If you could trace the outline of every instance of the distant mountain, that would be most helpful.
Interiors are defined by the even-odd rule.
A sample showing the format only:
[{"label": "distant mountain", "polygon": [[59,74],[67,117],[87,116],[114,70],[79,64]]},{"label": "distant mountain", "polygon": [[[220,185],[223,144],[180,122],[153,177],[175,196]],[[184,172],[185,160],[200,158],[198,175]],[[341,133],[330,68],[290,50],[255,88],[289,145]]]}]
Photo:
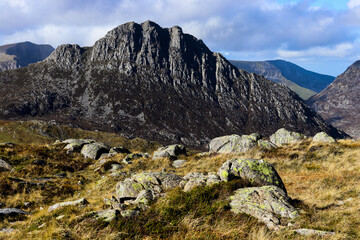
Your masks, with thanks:
[{"label": "distant mountain", "polygon": [[20,67],[24,67],[32,63],[35,63],[43,60],[51,54],[54,50],[53,46],[47,45],[39,45],[29,42],[22,42],[18,43],[5,45],[0,46],[0,71],[11,69],[15,69]]},{"label": "distant mountain", "polygon": [[312,107],[315,110],[326,120],[335,126],[352,136],[359,138],[360,136],[360,62],[359,60],[350,66],[344,73],[340,75],[323,91],[309,99],[308,102]]},{"label": "distant mountain", "polygon": [[326,88],[336,77],[320,74],[313,72],[309,71],[294,64],[293,63],[281,60],[257,61],[239,61],[229,60],[235,66],[246,71],[256,73],[262,75],[267,78],[275,82],[281,83],[287,86],[305,100]]},{"label": "distant mountain", "polygon": [[221,54],[211,52],[203,42],[190,35],[183,33],[181,27],[162,28],[155,23],[148,21],[141,24],[131,22],[117,27],[110,31],[90,48],[83,48],[77,45],[61,45],[44,61],[17,70],[0,72],[0,97],[0,119],[54,119],[60,122],[75,124],[83,128],[115,131],[131,137],[139,137],[162,142],[182,142],[188,145],[198,145],[207,143],[214,137],[232,133],[245,134],[256,132],[268,136],[283,127],[309,135],[313,135],[320,131],[325,131],[338,138],[345,135],[329,125],[295,94],[286,87],[277,84],[258,75],[240,70],[229,63]]}]

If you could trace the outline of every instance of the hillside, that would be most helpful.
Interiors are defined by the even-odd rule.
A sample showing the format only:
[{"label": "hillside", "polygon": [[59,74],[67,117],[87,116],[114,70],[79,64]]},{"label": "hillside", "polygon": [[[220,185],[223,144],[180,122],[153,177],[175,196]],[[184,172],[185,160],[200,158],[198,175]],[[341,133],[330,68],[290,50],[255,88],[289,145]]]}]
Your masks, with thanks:
[{"label": "hillside", "polygon": [[35,63],[43,60],[51,54],[54,50],[53,46],[47,45],[40,45],[29,42],[20,42],[22,43],[9,44],[0,46],[0,71],[11,69],[16,69],[20,67],[24,67],[32,63]]},{"label": "hillside", "polygon": [[331,76],[320,74],[310,71],[309,71],[294,64],[293,63],[281,60],[257,61],[239,61],[231,60],[230,62],[235,66],[246,71],[251,72],[262,75],[266,78],[271,80],[275,82],[281,83],[285,85],[298,94],[301,98],[306,100],[317,93],[321,91],[331,83],[335,78]]},{"label": "hillside", "polygon": [[61,45],[44,61],[24,68],[0,73],[0,83],[5,87],[0,89],[0,118],[5,120],[34,119],[54,120],[58,122],[74,124],[85,129],[114,131],[129,137],[140,137],[166,143],[181,142],[190,145],[199,146],[218,136],[235,133],[244,134],[259,132],[267,136],[283,127],[310,135],[324,131],[335,137],[344,137],[345,135],[329,125],[306,105],[298,96],[287,88],[270,81],[258,75],[245,72],[234,67],[221,54],[211,52],[203,42],[188,34],[183,33],[181,27],[162,28],[155,23],[148,21],[141,24],[132,22],[121,25],[110,31],[90,48],[83,48],[77,45]]},{"label": "hillside", "polygon": [[[0,239],[166,239],[294,239],[360,239],[359,222],[360,187],[358,175],[360,152],[360,143],[352,140],[341,140],[335,143],[315,142],[310,137],[295,143],[287,144],[271,149],[257,148],[241,153],[199,153],[189,149],[186,155],[179,155],[178,159],[186,160],[182,165],[174,167],[174,159],[166,157],[154,159],[154,145],[145,145],[127,145],[132,153],[148,152],[150,157],[142,156],[125,163],[127,153],[116,153],[97,160],[83,157],[81,153],[64,149],[67,143],[45,144],[0,144],[0,159],[11,165],[9,169],[4,171],[4,164],[1,162],[1,180]],[[287,224],[288,219],[282,217],[281,222],[286,225],[275,231],[254,217],[243,213],[234,213],[231,209],[231,196],[240,189],[255,186],[251,183],[240,179],[233,179],[205,186],[201,182],[190,190],[177,187],[167,190],[155,200],[135,204],[128,199],[123,200],[128,204],[113,202],[120,185],[130,181],[124,179],[154,173],[182,176],[196,172],[198,177],[207,173],[216,172],[228,159],[262,159],[275,167],[299,216]],[[29,138],[38,136],[38,132],[45,132],[40,128],[52,127],[42,122],[1,122],[0,140],[6,138],[13,133],[14,128],[26,131]],[[57,126],[57,129],[67,129],[68,133],[77,133],[79,138],[92,136],[104,140],[112,139],[113,134],[99,132],[91,132],[64,126]],[[297,229],[315,229],[315,234],[326,234],[322,236],[303,236],[293,231]],[[21,209],[21,214],[6,215],[4,209]],[[160,184],[151,174],[149,189]],[[57,203],[80,200],[76,205],[62,206]],[[112,142],[112,147],[122,147],[121,142]]]},{"label": "hillside", "polygon": [[316,111],[327,121],[352,136],[353,137],[360,138],[360,109],[359,105],[360,95],[359,91],[360,79],[360,61],[356,61],[343,73],[336,78],[333,83],[328,86],[328,87],[318,94],[309,99],[308,104]]}]

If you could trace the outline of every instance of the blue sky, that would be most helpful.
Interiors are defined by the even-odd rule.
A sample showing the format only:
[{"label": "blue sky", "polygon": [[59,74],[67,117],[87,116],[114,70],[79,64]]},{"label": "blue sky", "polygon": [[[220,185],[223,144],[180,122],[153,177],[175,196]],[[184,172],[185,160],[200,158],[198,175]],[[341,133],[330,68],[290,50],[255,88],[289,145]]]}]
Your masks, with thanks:
[{"label": "blue sky", "polygon": [[240,60],[257,60],[282,59],[293,62],[307,69],[322,73],[336,76],[345,71],[347,67],[360,58],[360,0],[180,0],[79,0],[0,0],[0,45],[24,41],[31,41],[37,43],[49,43],[55,47],[64,43],[76,43],[82,46],[91,46],[108,31],[117,26],[126,22],[133,21],[140,23],[147,20],[155,21],[163,27],[181,26],[183,31],[203,40],[212,51],[220,52],[229,59]]}]

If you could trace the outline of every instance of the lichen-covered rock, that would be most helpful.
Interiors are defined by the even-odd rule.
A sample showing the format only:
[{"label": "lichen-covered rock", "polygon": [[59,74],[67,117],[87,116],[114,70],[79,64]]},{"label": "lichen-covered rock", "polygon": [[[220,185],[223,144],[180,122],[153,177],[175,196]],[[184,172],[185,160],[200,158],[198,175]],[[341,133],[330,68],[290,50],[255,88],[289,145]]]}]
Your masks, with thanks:
[{"label": "lichen-covered rock", "polygon": [[9,164],[5,161],[1,159],[0,160],[0,172],[4,172],[11,171],[12,169],[11,165]]},{"label": "lichen-covered rock", "polygon": [[145,189],[143,185],[131,179],[127,179],[116,184],[116,198],[120,200],[121,203],[122,201],[122,199],[136,199],[141,191]]},{"label": "lichen-covered rock", "polygon": [[82,147],[81,152],[81,153],[85,158],[89,158],[94,159],[96,160],[100,158],[100,156],[104,153],[108,153],[110,148],[110,147],[103,143],[97,142],[96,143],[86,144]]},{"label": "lichen-covered rock", "polygon": [[136,204],[137,204],[141,203],[146,205],[149,204],[150,201],[154,200],[154,196],[152,191],[149,189],[145,189],[147,190],[142,190],[138,195],[138,196],[134,202]]},{"label": "lichen-covered rock", "polygon": [[272,165],[263,160],[249,159],[232,159],[227,161],[222,165],[218,171],[218,175],[222,181],[228,181],[235,178],[240,178],[262,186],[267,185],[274,185],[279,187],[286,192],[286,190],[282,180],[275,169]]},{"label": "lichen-covered rock", "polygon": [[308,236],[312,236],[316,235],[321,236],[328,236],[335,235],[335,232],[324,231],[311,229],[307,229],[303,228],[304,229],[300,229],[292,230],[295,232],[301,235]]},{"label": "lichen-covered rock", "polygon": [[120,214],[120,211],[115,209],[106,209],[108,210],[104,210],[93,212],[91,212],[90,215],[93,215],[95,219],[101,220],[106,222],[110,222],[116,219],[117,219]]},{"label": "lichen-covered rock", "polygon": [[272,149],[277,147],[278,146],[274,143],[270,141],[260,139],[257,143],[258,147],[266,149]]},{"label": "lichen-covered rock", "polygon": [[125,218],[130,218],[137,217],[139,215],[140,211],[136,210],[124,210],[120,212],[121,216]]},{"label": "lichen-covered rock", "polygon": [[298,216],[298,211],[289,203],[290,199],[285,192],[281,189],[275,186],[264,186],[260,187],[242,188],[235,191],[233,196],[230,197],[231,201],[230,203],[231,211],[235,213],[245,213],[250,215],[258,219],[266,224],[268,228],[272,229],[277,230],[281,224],[280,217],[287,219],[292,219]]},{"label": "lichen-covered rock", "polygon": [[295,132],[293,132],[289,131],[284,128],[282,128],[280,129],[270,136],[270,141],[278,145],[286,144],[289,143],[293,143],[299,141],[300,141],[306,137],[305,135]]},{"label": "lichen-covered rock", "polygon": [[186,175],[183,177],[183,181],[181,181],[180,186],[183,187],[185,192],[189,191],[195,187],[200,186],[210,185],[221,182],[220,178],[215,174],[217,173],[209,173],[206,175],[202,173],[194,172],[196,173],[190,173]]},{"label": "lichen-covered rock", "polygon": [[328,134],[324,132],[320,132],[318,133],[313,137],[313,141],[319,142],[332,143],[336,142],[334,138],[328,135]]},{"label": "lichen-covered rock", "polygon": [[85,198],[81,198],[83,199],[79,199],[74,201],[63,202],[59,203],[53,205],[48,208],[48,212],[51,212],[57,209],[68,206],[83,206],[88,204],[89,203]]},{"label": "lichen-covered rock", "polygon": [[215,138],[210,142],[209,147],[209,152],[228,153],[240,152],[244,152],[249,150],[257,146],[256,136],[243,135],[241,138],[239,135],[234,134],[232,135],[219,137]]},{"label": "lichen-covered rock", "polygon": [[155,151],[152,158],[155,159],[168,157],[172,158],[176,158],[178,156],[183,154],[186,155],[186,150],[185,146],[178,144],[168,146],[159,148]]},{"label": "lichen-covered rock", "polygon": [[174,174],[163,172],[151,172],[149,173],[140,173],[133,176],[120,182],[116,186],[116,196],[119,201],[122,202],[125,200],[133,199],[134,200],[139,197],[140,193],[144,193],[143,190],[150,190],[153,196],[152,198],[154,199],[159,196],[162,192],[173,188],[178,187],[183,178]]}]

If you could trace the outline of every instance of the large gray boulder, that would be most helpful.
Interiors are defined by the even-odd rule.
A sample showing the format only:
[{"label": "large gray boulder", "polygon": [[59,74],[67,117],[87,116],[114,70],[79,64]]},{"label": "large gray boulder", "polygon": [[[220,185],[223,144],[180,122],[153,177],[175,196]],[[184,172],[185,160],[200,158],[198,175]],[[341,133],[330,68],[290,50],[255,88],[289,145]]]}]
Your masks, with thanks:
[{"label": "large gray boulder", "polygon": [[278,230],[281,225],[280,218],[281,216],[281,220],[286,219],[292,219],[298,216],[298,212],[290,203],[290,199],[287,195],[282,189],[275,186],[265,186],[261,187],[242,188],[235,191],[233,196],[230,197],[231,201],[230,203],[231,211],[235,213],[245,213],[250,215],[258,219],[266,224],[269,229]]},{"label": "large gray boulder", "polygon": [[[116,191],[116,198],[121,202],[128,200],[133,200],[137,199],[141,195],[145,195],[140,198],[154,199],[157,197],[164,191],[177,187],[178,187],[183,178],[174,174],[163,172],[151,172],[149,173],[140,173],[133,176],[118,183],[117,183],[115,191]],[[152,197],[150,198],[148,192],[143,192],[143,190],[150,190],[152,193]],[[141,200],[143,199],[138,199],[138,202],[145,202]]]},{"label": "large gray boulder", "polygon": [[284,128],[278,129],[275,133],[270,136],[270,141],[278,145],[286,144],[288,143],[292,143],[300,141],[306,137],[305,135],[295,132],[293,132],[289,131]]},{"label": "large gray boulder", "polygon": [[80,152],[82,148],[85,144],[90,144],[95,142],[94,140],[90,139],[67,139],[61,142],[68,144],[63,148],[69,153],[76,152]]},{"label": "large gray boulder", "polygon": [[257,145],[257,136],[249,135],[244,135],[240,137],[239,135],[234,134],[232,135],[224,136],[215,138],[210,142],[209,147],[209,152],[228,153],[235,153],[244,152],[256,147]]},{"label": "large gray boulder", "polygon": [[334,138],[328,135],[328,134],[324,132],[320,132],[318,133],[313,137],[313,141],[316,142],[333,143],[335,143],[336,142]]},{"label": "large gray boulder", "polygon": [[152,158],[155,159],[164,158],[166,157],[175,158],[180,155],[184,154],[184,155],[186,154],[186,150],[185,146],[178,144],[173,144],[175,145],[171,145],[157,149],[154,153]]},{"label": "large gray boulder", "polygon": [[239,178],[246,180],[261,186],[268,185],[274,185],[280,187],[286,194],[286,190],[282,180],[277,172],[274,167],[270,164],[263,160],[251,159],[232,159],[227,161],[222,165],[218,171],[218,175],[222,181],[228,181],[232,179]]},{"label": "large gray boulder", "polygon": [[81,198],[83,199],[79,199],[74,201],[63,202],[59,203],[53,205],[48,208],[48,212],[51,212],[57,209],[69,206],[83,206],[89,203],[85,198]]},{"label": "large gray boulder", "polygon": [[4,172],[11,171],[12,169],[11,165],[9,164],[5,161],[1,159],[0,160],[0,172]]},{"label": "large gray boulder", "polygon": [[81,153],[85,158],[89,158],[94,159],[96,160],[100,158],[100,156],[104,153],[108,153],[110,149],[110,147],[104,143],[96,142],[97,143],[86,144],[82,147],[81,152]]}]

